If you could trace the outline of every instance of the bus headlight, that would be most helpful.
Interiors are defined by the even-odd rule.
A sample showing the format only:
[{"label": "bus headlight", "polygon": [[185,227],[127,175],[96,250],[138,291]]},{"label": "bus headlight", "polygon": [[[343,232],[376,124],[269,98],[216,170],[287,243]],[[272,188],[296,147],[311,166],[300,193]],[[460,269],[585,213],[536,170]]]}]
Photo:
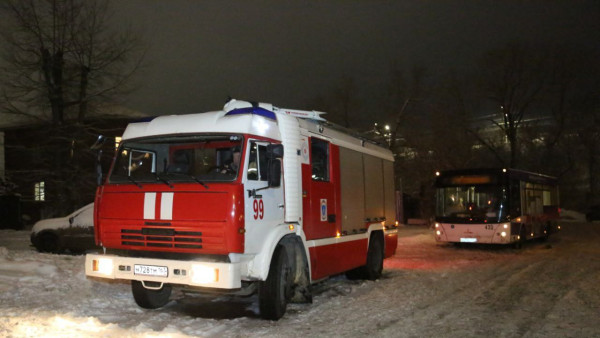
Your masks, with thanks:
[{"label": "bus headlight", "polygon": [[112,275],[113,269],[113,260],[109,258],[99,258],[98,260],[94,259],[92,262],[92,271],[97,272],[101,274],[108,275]]},{"label": "bus headlight", "polygon": [[507,233],[506,235],[506,232],[502,231],[504,232],[501,232],[501,237],[504,237],[502,238],[506,237]]},{"label": "bus headlight", "polygon": [[439,230],[437,230],[436,233],[436,235],[440,236],[441,235],[441,231]]},{"label": "bus headlight", "polygon": [[197,284],[201,284],[214,283],[218,281],[218,269],[217,269],[203,265],[192,265],[192,273],[191,278],[193,283]]}]

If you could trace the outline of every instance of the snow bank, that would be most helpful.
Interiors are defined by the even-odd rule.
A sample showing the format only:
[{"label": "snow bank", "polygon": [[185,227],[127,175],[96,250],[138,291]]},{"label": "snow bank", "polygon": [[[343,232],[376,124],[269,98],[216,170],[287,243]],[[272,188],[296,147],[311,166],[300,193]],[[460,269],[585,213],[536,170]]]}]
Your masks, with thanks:
[{"label": "snow bank", "polygon": [[84,257],[38,253],[29,244],[28,231],[0,230],[0,337],[262,337],[266,336],[289,337],[361,337],[436,336],[453,337],[476,336],[558,336],[577,337],[600,336],[598,317],[600,309],[600,227],[594,224],[566,223],[562,232],[552,236],[547,243],[531,243],[521,250],[504,247],[475,246],[466,248],[436,243],[431,229],[420,227],[400,228],[397,254],[384,262],[385,271],[381,279],[376,281],[350,281],[341,275],[313,285],[313,304],[291,304],[285,316],[278,323],[259,319],[256,296],[241,298],[225,296],[185,295],[179,291],[175,292],[170,303],[158,310],[143,310],[133,302],[129,284],[86,278],[84,271]]}]

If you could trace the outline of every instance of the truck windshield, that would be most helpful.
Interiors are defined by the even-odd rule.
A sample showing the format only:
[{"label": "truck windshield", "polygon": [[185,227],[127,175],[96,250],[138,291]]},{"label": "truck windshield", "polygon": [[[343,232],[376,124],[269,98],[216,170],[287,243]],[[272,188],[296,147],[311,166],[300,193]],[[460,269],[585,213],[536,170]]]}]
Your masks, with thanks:
[{"label": "truck windshield", "polygon": [[205,186],[204,182],[227,181],[234,181],[238,174],[243,136],[237,135],[211,135],[202,135],[157,137],[127,140],[122,142],[119,148],[112,171],[109,177],[109,183],[123,183],[138,184],[145,183],[165,183],[169,185],[176,182],[197,182]]},{"label": "truck windshield", "polygon": [[503,190],[497,185],[465,185],[461,186],[439,187],[436,192],[436,220],[442,222],[468,223],[489,222],[500,222],[504,221],[507,215],[506,206],[506,199]]}]

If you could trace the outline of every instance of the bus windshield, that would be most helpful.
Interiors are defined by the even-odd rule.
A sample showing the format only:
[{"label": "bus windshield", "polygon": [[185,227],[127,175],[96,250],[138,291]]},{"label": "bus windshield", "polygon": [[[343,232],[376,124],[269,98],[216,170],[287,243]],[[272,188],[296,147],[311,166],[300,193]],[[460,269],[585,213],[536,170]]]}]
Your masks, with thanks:
[{"label": "bus windshield", "polygon": [[506,208],[506,197],[504,191],[498,185],[462,185],[458,186],[439,187],[436,192],[437,203],[436,204],[436,220],[443,222],[467,223],[490,222],[503,222],[507,215]]},{"label": "bus windshield", "polygon": [[109,183],[126,183],[139,185],[143,183],[164,183],[170,185],[175,182],[195,182],[205,185],[204,182],[227,181],[234,181],[238,175],[242,142],[242,135],[219,135],[209,134],[203,135],[156,137],[129,140],[123,141],[119,147],[113,168],[109,178]]}]

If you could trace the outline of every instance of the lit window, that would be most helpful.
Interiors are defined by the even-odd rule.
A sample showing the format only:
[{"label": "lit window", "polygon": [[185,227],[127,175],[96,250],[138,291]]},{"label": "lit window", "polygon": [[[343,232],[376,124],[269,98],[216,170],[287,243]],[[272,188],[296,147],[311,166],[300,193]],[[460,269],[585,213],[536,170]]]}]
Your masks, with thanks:
[{"label": "lit window", "polygon": [[35,201],[45,201],[45,183],[46,182],[43,181],[35,183],[34,190],[34,195]]},{"label": "lit window", "polygon": [[311,157],[312,175],[312,179],[318,181],[329,181],[329,143],[323,140],[315,138],[311,138]]}]

